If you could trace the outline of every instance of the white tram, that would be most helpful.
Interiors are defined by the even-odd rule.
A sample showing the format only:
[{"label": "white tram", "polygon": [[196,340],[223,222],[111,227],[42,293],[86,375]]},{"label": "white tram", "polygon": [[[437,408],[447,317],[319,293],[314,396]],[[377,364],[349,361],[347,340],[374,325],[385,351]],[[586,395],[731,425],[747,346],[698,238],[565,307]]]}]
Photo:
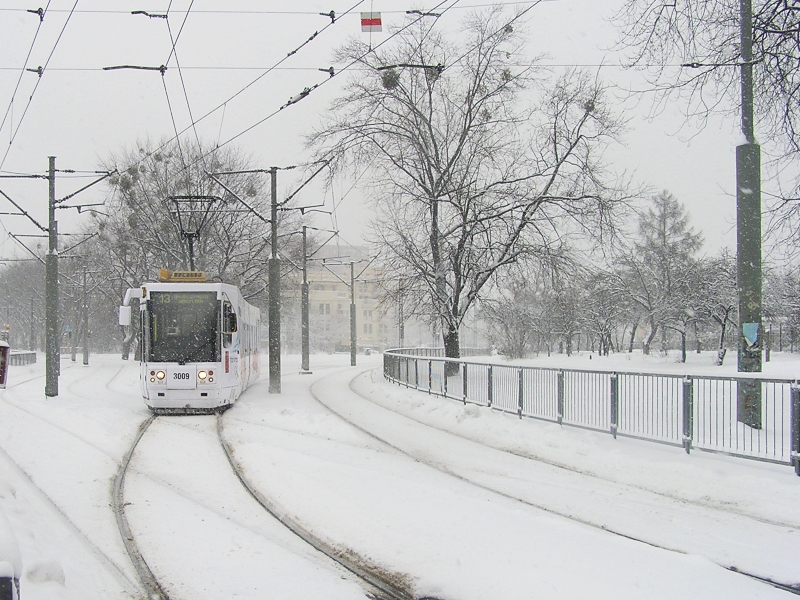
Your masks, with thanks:
[{"label": "white tram", "polygon": [[141,352],[140,382],[142,394],[148,407],[156,414],[178,414],[219,412],[231,406],[245,389],[259,377],[259,350],[260,310],[245,301],[237,287],[228,284],[206,282],[202,272],[171,272],[162,270],[159,282],[143,284],[140,288],[129,288],[120,311],[120,325],[131,325],[131,300],[137,296],[140,302]]}]

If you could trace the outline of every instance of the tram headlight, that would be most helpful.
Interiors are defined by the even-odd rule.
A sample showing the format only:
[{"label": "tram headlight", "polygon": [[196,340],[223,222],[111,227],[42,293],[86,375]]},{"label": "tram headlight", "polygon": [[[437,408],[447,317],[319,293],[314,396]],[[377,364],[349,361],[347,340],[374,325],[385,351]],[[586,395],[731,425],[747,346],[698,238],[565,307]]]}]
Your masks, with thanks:
[{"label": "tram headlight", "polygon": [[166,375],[165,371],[160,370],[158,371],[157,371],[155,375],[156,377],[159,381],[163,381],[165,379]]},{"label": "tram headlight", "polygon": [[208,374],[206,371],[202,370],[200,370],[197,375],[198,377],[201,381],[205,381],[208,376]]},{"label": "tram headlight", "polygon": [[209,377],[208,381],[211,383],[214,381],[213,377]]},{"label": "tram headlight", "polygon": [[154,377],[151,377],[149,381],[152,383],[156,381]]}]

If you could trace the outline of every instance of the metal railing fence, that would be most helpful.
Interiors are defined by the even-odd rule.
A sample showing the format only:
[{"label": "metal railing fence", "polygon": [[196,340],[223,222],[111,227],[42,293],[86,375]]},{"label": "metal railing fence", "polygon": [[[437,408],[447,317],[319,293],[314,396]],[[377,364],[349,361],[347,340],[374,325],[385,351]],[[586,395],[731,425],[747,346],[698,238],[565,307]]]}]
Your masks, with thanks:
[{"label": "metal railing fence", "polygon": [[30,364],[35,364],[37,357],[36,352],[32,351],[27,351],[11,350],[9,357],[9,366],[18,366]]},{"label": "metal railing fence", "polygon": [[[800,387],[796,381],[747,377],[688,376],[646,373],[590,371],[491,364],[444,358],[442,349],[425,348],[384,351],[384,377],[390,381],[433,394],[514,414],[593,430],[680,446],[688,452],[693,448],[784,464],[792,464],[800,476]],[[761,388],[760,412],[755,423],[739,416],[739,386],[745,384],[751,389],[754,380]]]}]

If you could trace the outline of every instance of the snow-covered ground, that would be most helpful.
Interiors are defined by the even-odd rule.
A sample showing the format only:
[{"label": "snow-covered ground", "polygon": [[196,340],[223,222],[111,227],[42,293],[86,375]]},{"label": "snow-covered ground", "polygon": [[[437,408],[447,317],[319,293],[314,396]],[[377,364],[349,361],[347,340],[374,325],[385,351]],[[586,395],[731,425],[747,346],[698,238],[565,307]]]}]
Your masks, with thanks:
[{"label": "snow-covered ground", "polygon": [[[789,467],[676,448],[524,419],[386,384],[379,373],[380,356],[359,357],[360,367],[347,367],[349,356],[312,356],[313,375],[299,375],[297,357],[284,358],[283,394],[269,395],[265,380],[250,388],[223,418],[225,436],[249,479],[267,498],[320,537],[407,582],[417,595],[452,600],[536,598],[788,598],[792,595],[724,568],[730,567],[788,584],[800,584],[800,480]],[[111,510],[111,483],[120,460],[148,413],[138,393],[138,366],[114,356],[93,356],[89,368],[63,360],[59,398],[44,399],[43,364],[12,368],[8,389],[0,393],[0,507],[18,539],[23,567],[22,598],[121,598],[142,596]],[[141,440],[126,485],[127,515],[144,557],[174,598],[359,598],[365,594],[351,576],[286,531],[245,494],[227,464],[216,437],[214,416],[159,418]],[[640,371],[719,372],[705,353],[706,365],[675,365],[674,359],[582,356],[532,359],[533,365]],[[795,378],[800,362],[777,352],[764,371],[776,377]]]}]

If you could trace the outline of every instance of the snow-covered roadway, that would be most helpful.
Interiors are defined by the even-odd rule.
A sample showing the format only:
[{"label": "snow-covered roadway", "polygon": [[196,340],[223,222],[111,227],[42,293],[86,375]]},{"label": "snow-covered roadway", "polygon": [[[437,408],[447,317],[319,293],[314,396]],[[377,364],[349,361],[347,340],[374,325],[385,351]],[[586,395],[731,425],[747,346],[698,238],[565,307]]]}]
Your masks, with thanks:
[{"label": "snow-covered roadway", "polygon": [[[303,377],[286,364],[282,395],[268,395],[266,381],[253,386],[223,418],[225,435],[248,479],[265,497],[335,549],[381,569],[417,595],[452,600],[539,598],[789,598],[793,595],[722,568],[729,564],[793,584],[800,578],[790,559],[797,556],[797,511],[782,510],[796,500],[790,468],[774,511],[744,501],[725,510],[726,494],[706,499],[708,487],[696,483],[697,496],[655,482],[669,468],[685,476],[682,451],[629,440],[610,441],[599,434],[556,428],[400,389],[369,375],[349,385],[362,368],[320,369]],[[93,357],[89,369],[64,363],[61,397],[44,400],[42,379],[22,384],[25,373],[15,370],[11,388],[0,394],[0,445],[10,460],[0,461],[0,504],[19,537],[24,567],[23,598],[137,597],[136,575],[120,542],[109,500],[115,469],[148,413],[138,395],[136,366],[112,357]],[[144,556],[175,598],[364,598],[363,589],[349,574],[312,550],[276,522],[246,494],[232,472],[216,437],[215,417],[158,417],[135,452],[126,484],[127,515]],[[733,471],[772,494],[778,468],[720,456],[709,462],[695,455],[685,460],[706,465],[708,479]],[[496,448],[518,436],[539,436],[549,447],[538,462]],[[642,470],[638,461],[652,466],[653,480],[612,469]],[[599,526],[681,551],[670,551],[601,530]],[[500,441],[475,433],[483,429],[507,432]],[[596,454],[612,464],[607,473],[593,464]],[[652,452],[671,452],[662,464],[652,464]],[[566,469],[547,464],[563,454]],[[441,431],[449,428],[478,442]]]}]

